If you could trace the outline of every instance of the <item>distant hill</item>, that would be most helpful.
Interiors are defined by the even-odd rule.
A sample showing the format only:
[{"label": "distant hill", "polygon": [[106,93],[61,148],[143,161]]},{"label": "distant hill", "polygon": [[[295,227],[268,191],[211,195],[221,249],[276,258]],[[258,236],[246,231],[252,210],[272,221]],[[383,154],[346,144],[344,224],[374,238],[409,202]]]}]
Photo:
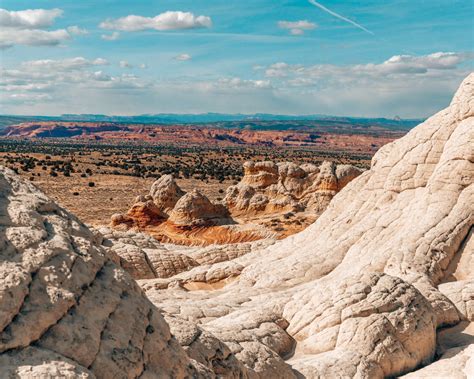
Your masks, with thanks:
[{"label": "distant hill", "polygon": [[13,125],[25,122],[46,121],[71,122],[105,122],[143,124],[213,124],[217,127],[275,130],[297,129],[301,127],[309,127],[304,121],[310,121],[314,124],[332,126],[336,125],[355,126],[359,128],[370,127],[379,127],[383,129],[407,131],[424,120],[419,119],[381,118],[366,118],[317,115],[295,115],[253,114],[233,114],[205,113],[203,114],[166,114],[123,116],[112,116],[96,114],[66,114],[58,116],[30,116],[0,115],[0,129]]}]

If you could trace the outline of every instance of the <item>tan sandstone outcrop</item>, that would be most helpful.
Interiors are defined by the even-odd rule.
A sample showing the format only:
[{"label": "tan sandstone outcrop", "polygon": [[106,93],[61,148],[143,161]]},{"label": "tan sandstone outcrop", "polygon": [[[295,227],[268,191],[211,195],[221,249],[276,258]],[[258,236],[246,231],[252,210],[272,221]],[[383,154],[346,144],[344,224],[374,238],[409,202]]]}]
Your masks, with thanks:
[{"label": "tan sandstone outcrop", "polygon": [[218,223],[222,220],[230,217],[226,208],[220,204],[213,204],[208,198],[203,195],[196,189],[183,195],[178,201],[171,212],[168,220],[176,225],[187,225],[191,226],[212,225]]},{"label": "tan sandstone outcrop", "polygon": [[307,210],[313,211],[317,214],[321,213],[327,206],[336,193],[340,191],[346,184],[361,174],[362,170],[350,165],[337,165],[332,162],[325,161],[319,167],[312,164],[304,164],[300,166],[290,162],[277,163],[267,162],[245,162],[244,167],[244,176],[240,183],[227,189],[224,201],[232,214],[239,216],[278,213],[289,211],[297,212]]},{"label": "tan sandstone outcrop", "polygon": [[[320,167],[310,164],[298,165],[288,162],[276,164],[269,161],[261,162],[245,162],[244,167],[244,176],[239,184],[228,188],[224,202],[213,203],[204,195],[196,189],[187,193],[181,190],[171,175],[165,175],[153,183],[149,194],[138,196],[135,202],[126,214],[116,214],[111,217],[111,226],[121,229],[139,230],[148,233],[161,242],[188,245],[202,245],[247,242],[272,236],[280,238],[296,233],[313,221],[327,206],[334,195],[350,181],[360,174],[361,170],[356,167],[325,162]],[[304,216],[293,215],[306,210],[310,212]],[[142,278],[149,277],[145,273]],[[290,221],[290,217],[296,218]]]},{"label": "tan sandstone outcrop", "polygon": [[152,184],[150,191],[149,195],[157,207],[167,213],[173,209],[177,202],[184,194],[184,193],[175,181],[172,175],[168,174],[162,176]]}]

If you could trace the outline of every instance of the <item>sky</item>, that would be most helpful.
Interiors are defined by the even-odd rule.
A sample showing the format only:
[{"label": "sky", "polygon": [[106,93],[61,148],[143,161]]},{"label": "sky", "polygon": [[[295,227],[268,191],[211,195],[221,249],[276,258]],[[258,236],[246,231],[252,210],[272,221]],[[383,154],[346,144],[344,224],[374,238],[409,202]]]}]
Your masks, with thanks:
[{"label": "sky", "polygon": [[74,113],[125,115],[168,113],[228,113],[321,114],[345,116],[418,118],[428,116],[448,105],[453,93],[466,75],[473,70],[474,46],[474,0],[369,0],[365,1],[307,0],[244,0],[238,1],[204,0],[103,0],[99,1],[83,0],[0,0],[0,114],[55,115]]}]

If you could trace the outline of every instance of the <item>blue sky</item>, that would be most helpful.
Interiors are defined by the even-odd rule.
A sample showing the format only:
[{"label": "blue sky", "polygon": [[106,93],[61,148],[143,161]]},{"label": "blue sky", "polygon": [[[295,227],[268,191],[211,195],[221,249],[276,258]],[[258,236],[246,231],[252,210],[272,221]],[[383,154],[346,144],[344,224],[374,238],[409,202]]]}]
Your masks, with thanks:
[{"label": "blue sky", "polygon": [[372,1],[298,0],[288,1],[255,0],[249,1],[150,1],[90,0],[72,1],[43,0],[39,1],[1,0],[0,25],[1,83],[1,113],[28,114],[95,113],[116,114],[225,112],[238,113],[332,114],[336,115],[424,117],[447,105],[455,89],[473,66],[474,27],[473,22],[474,1],[413,1],[404,0]]}]

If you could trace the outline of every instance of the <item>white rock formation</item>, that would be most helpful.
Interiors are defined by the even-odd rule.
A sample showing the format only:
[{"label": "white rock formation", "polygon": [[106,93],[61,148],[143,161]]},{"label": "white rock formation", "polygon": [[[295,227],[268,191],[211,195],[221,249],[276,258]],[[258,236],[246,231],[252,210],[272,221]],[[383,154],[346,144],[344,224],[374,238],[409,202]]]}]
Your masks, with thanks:
[{"label": "white rock formation", "polygon": [[[82,223],[55,204],[31,184],[22,180],[10,170],[0,166],[0,378],[156,378],[213,377],[213,371],[190,358],[171,334],[168,326],[157,308],[149,301],[135,282],[123,269],[119,268],[97,243],[96,238]],[[239,371],[239,365],[231,355],[221,356],[215,353],[212,362],[218,365],[220,358],[230,372]]]},{"label": "white rock formation", "polygon": [[[473,310],[470,263],[474,254],[471,239],[474,217],[474,74],[466,78],[449,107],[435,115],[411,131],[404,137],[380,149],[373,159],[371,169],[352,181],[334,197],[328,208],[316,222],[304,231],[266,248],[254,250],[227,263],[227,267],[237,264],[243,266],[239,278],[218,291],[187,291],[179,286],[144,286],[150,298],[163,309],[166,318],[172,316],[195,322],[225,343],[246,366],[268,377],[291,377],[296,374],[286,366],[307,377],[381,377],[403,374],[432,361],[436,352],[436,328],[472,318]],[[252,171],[253,181],[275,181],[274,167],[261,175]],[[300,176],[296,168],[290,176],[296,182]],[[462,276],[463,282],[442,284]],[[226,262],[220,262],[221,272]]]}]

